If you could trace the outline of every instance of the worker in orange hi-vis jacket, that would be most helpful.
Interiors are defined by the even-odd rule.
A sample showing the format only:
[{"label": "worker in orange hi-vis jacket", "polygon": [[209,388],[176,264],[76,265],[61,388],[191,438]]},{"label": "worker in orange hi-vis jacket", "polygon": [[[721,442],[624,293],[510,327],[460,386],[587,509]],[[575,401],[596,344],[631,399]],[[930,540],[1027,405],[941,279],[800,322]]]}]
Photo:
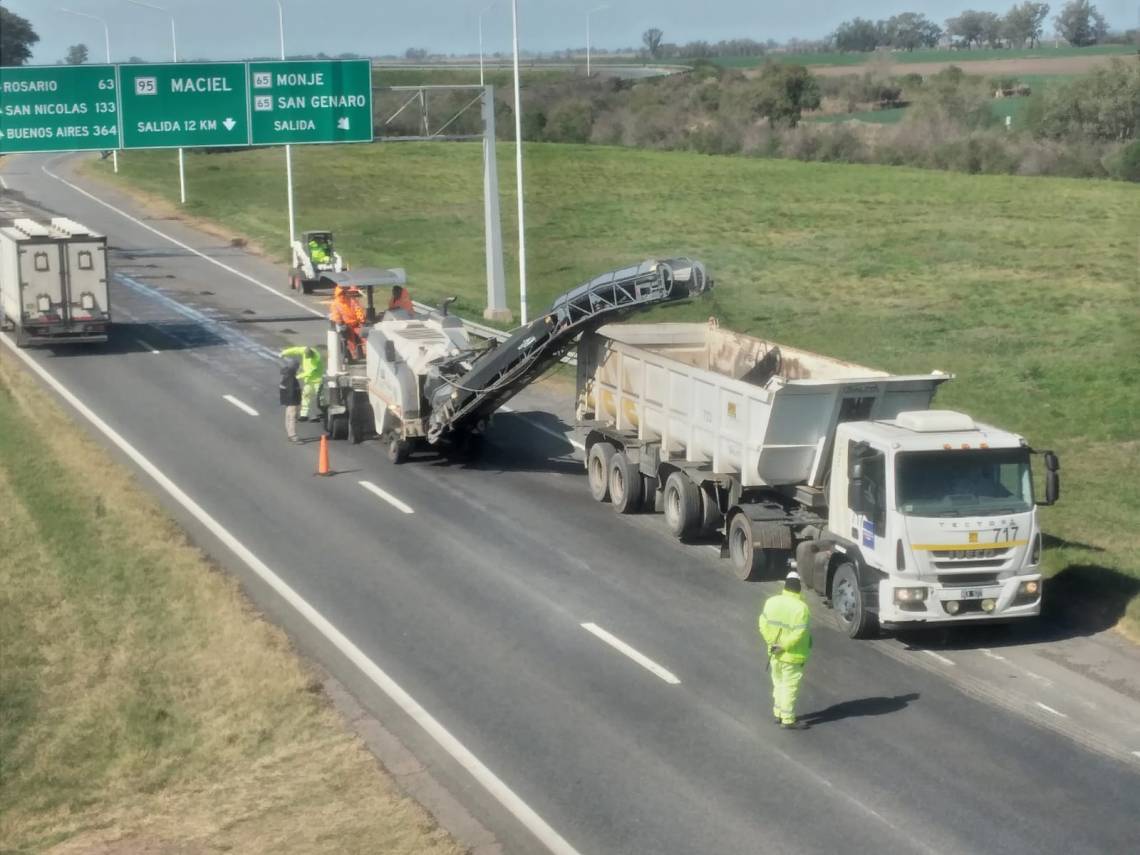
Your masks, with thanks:
[{"label": "worker in orange hi-vis jacket", "polygon": [[345,343],[349,358],[355,360],[361,358],[365,350],[365,344],[360,334],[360,329],[366,319],[365,311],[359,301],[360,290],[355,287],[346,287],[337,285],[330,310],[330,320],[335,326]]},{"label": "worker in orange hi-vis jacket", "polygon": [[407,288],[396,284],[392,289],[392,294],[388,306],[388,310],[394,310],[399,309],[407,312],[410,316],[414,316],[414,307],[410,293]]}]

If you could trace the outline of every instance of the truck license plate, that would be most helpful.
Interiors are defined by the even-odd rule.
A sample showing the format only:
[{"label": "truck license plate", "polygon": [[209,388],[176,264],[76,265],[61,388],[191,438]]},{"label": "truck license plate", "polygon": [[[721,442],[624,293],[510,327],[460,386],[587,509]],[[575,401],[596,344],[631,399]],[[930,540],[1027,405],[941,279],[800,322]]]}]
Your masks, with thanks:
[{"label": "truck license plate", "polygon": [[981,599],[983,596],[983,589],[963,589],[960,594],[960,599]]}]

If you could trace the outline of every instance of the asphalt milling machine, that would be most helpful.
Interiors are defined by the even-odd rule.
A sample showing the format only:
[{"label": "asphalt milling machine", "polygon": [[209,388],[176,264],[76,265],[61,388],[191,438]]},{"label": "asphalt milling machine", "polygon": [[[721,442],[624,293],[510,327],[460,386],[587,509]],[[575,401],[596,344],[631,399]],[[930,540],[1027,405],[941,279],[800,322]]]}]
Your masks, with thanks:
[{"label": "asphalt milling machine", "polygon": [[405,282],[404,270],[361,269],[353,272],[325,272],[321,278],[328,286],[356,287],[367,293],[365,360],[350,361],[336,329],[329,329],[327,374],[321,397],[326,429],[332,439],[360,442],[378,435],[386,444],[388,457],[394,463],[403,463],[417,446],[446,445],[465,454],[474,454],[494,412],[558,362],[573,348],[580,335],[636,311],[688,299],[710,290],[713,283],[703,263],[689,258],[653,259],[604,273],[557,297],[549,309],[533,321],[509,333],[505,341],[473,342],[461,319],[448,312],[452,297],[439,308],[423,316],[392,309],[377,317],[373,290]]}]

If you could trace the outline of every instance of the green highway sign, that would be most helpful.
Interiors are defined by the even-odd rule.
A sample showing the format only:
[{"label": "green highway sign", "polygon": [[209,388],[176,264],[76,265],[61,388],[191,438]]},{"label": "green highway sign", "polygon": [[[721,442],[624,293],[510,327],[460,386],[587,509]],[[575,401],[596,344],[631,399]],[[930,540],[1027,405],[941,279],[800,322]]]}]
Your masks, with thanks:
[{"label": "green highway sign", "polygon": [[119,66],[123,148],[183,148],[221,146],[245,146],[249,144],[249,126],[247,110],[246,62],[220,63],[177,63],[126,65]]},{"label": "green highway sign", "polygon": [[367,60],[317,60],[313,61],[270,61],[249,63],[249,86],[251,105],[251,141],[254,145],[363,142],[371,142],[373,138],[371,63]]},{"label": "green highway sign", "polygon": [[0,73],[0,153],[115,149],[119,144],[119,134],[116,66],[111,65],[84,65],[80,66],[2,67]]}]

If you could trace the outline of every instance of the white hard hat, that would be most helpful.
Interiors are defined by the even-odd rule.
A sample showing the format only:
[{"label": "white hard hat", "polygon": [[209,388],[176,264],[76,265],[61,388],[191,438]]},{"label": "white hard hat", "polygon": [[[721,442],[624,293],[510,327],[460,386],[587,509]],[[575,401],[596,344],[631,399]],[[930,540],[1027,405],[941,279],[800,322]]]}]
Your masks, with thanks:
[{"label": "white hard hat", "polygon": [[794,570],[787,574],[786,579],[791,580],[797,580],[797,581],[801,579],[800,575]]}]

